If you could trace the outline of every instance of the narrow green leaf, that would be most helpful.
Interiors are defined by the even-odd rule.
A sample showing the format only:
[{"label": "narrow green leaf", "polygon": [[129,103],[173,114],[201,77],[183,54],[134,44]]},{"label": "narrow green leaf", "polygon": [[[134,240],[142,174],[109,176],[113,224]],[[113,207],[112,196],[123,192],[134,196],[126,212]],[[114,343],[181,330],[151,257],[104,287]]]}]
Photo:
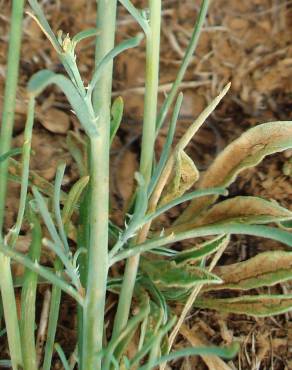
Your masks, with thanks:
[{"label": "narrow green leaf", "polygon": [[[173,352],[167,355],[161,357],[153,363],[153,366],[157,366],[164,363],[181,358],[184,358],[188,356],[216,355],[217,356],[228,359],[235,357],[239,349],[239,344],[234,342],[231,346],[223,348],[212,346],[206,347],[188,348],[181,350]],[[145,364],[144,366],[140,367],[139,370],[146,370],[147,368]]]},{"label": "narrow green leaf", "polygon": [[292,307],[292,295],[289,294],[285,295],[275,295],[270,294],[266,295],[248,296],[243,296],[235,298],[217,298],[219,299],[211,298],[199,298],[194,302],[195,307],[213,309],[222,312],[229,313],[244,314],[257,317],[264,317],[276,315],[285,313],[291,311]]},{"label": "narrow green leaf", "polygon": [[54,195],[53,199],[54,209],[54,214],[60,237],[62,241],[62,244],[67,255],[70,253],[70,250],[65,230],[64,224],[62,218],[60,206],[60,199],[61,189],[63,178],[65,173],[66,163],[61,163],[58,167],[56,173],[54,189]]},{"label": "narrow green leaf", "polygon": [[167,236],[152,240],[147,241],[139,245],[137,245],[133,248],[129,248],[119,253],[111,259],[110,264],[111,265],[119,261],[134,255],[144,253],[156,248],[171,244],[183,240],[206,236],[228,234],[241,234],[257,236],[267,238],[278,241],[288,246],[292,247],[292,234],[286,231],[276,228],[259,225],[249,225],[233,223],[225,224],[221,224],[195,228],[195,229],[175,234],[171,234]]},{"label": "narrow green leaf", "polygon": [[28,257],[22,254],[17,252],[6,246],[0,244],[0,252],[26,267],[35,272],[61,289],[68,294],[73,298],[83,307],[83,298],[72,286],[68,284],[68,282],[52,273],[50,269],[42,266],[36,262],[34,262]]},{"label": "narrow green leaf", "polygon": [[172,208],[185,202],[192,200],[192,199],[202,197],[211,194],[225,195],[226,197],[228,194],[225,188],[211,188],[210,189],[198,190],[188,193],[176,198],[168,203],[160,207],[154,212],[146,215],[143,221],[145,223],[154,219],[160,215],[166,212]]},{"label": "narrow green leaf", "polygon": [[82,139],[80,135],[72,131],[69,131],[66,138],[66,142],[68,149],[70,153],[74,159],[78,167],[79,171],[81,177],[88,175],[88,171],[87,164],[88,161],[87,156],[87,146],[86,142]]},{"label": "narrow green leaf", "polygon": [[72,186],[72,187],[69,192],[65,202],[64,201],[64,206],[62,212],[62,220],[64,224],[65,230],[68,228],[70,220],[74,211],[78,206],[80,198],[89,181],[89,176],[85,176],[81,178]]},{"label": "narrow green leaf", "polygon": [[140,11],[134,6],[130,0],[119,0],[120,2],[128,11],[142,28],[146,35],[149,33],[149,25],[146,19],[142,16],[141,11]]},{"label": "narrow green leaf", "polygon": [[97,129],[95,122],[95,118],[90,114],[86,104],[85,103],[85,97],[80,95],[78,91],[74,85],[69,79],[62,75],[52,72],[48,70],[43,70],[36,73],[30,80],[28,84],[28,91],[35,96],[39,95],[46,87],[52,84],[56,84],[66,96],[84,129],[89,136],[95,136],[98,134]]},{"label": "narrow green leaf", "polygon": [[[37,359],[35,345],[35,324],[36,318],[35,314],[36,300],[36,294],[38,279],[38,274],[27,268],[25,269],[24,281],[21,293],[21,321],[20,328],[24,369],[37,370]],[[42,233],[40,223],[35,213],[30,208],[29,213],[29,219],[32,230],[32,240],[29,251],[29,257],[34,261],[39,261],[41,252],[41,243]]]},{"label": "narrow green leaf", "polygon": [[60,45],[51,28],[40,6],[36,0],[28,0],[29,3],[36,15],[36,17],[30,14],[37,22],[40,27],[52,44],[52,45],[58,53],[62,52],[61,46]]},{"label": "narrow green leaf", "polygon": [[[50,306],[49,317],[48,321],[47,338],[45,348],[45,352],[43,364],[43,370],[50,370],[52,366],[52,361],[54,349],[54,345],[60,308],[62,290],[57,286],[53,284]],[[62,262],[57,258],[54,264],[56,276],[61,276],[62,266]]]},{"label": "narrow green leaf", "polygon": [[92,93],[104,70],[104,69],[108,63],[118,55],[128,49],[136,47],[140,44],[143,38],[143,34],[138,34],[138,35],[121,43],[110,51],[100,62],[97,66],[95,70],[92,78],[88,86],[87,93],[87,97],[91,97]]},{"label": "narrow green leaf", "polygon": [[[209,241],[208,241],[200,245],[190,249],[181,252],[177,254],[170,258],[172,259],[178,264],[196,261],[208,256],[209,255],[215,252],[224,246],[228,244],[230,240],[230,236],[228,235],[224,235]],[[218,275],[224,282],[224,279],[216,273],[217,277]]]},{"label": "narrow green leaf", "polygon": [[67,360],[64,352],[60,345],[57,343],[55,343],[55,348],[61,360],[63,366],[65,370],[71,370],[70,367],[70,366]]},{"label": "narrow green leaf", "polygon": [[184,94],[180,93],[176,101],[173,112],[170,122],[168,131],[165,144],[162,151],[161,156],[152,176],[149,186],[148,193],[149,197],[152,193],[159,179],[164,168],[170,153],[172,142],[173,144],[174,133],[175,135],[176,126],[183,99],[183,95]]},{"label": "narrow green leaf", "polygon": [[4,161],[5,160],[10,157],[18,155],[22,153],[22,148],[14,148],[10,150],[2,155],[0,155],[0,162]]},{"label": "narrow green leaf", "polygon": [[110,139],[110,143],[112,143],[115,136],[121,123],[123,115],[124,107],[124,103],[122,97],[117,97],[113,103],[111,110],[112,120],[111,119]]},{"label": "narrow green leaf", "polygon": [[72,38],[72,42],[75,46],[81,41],[82,41],[87,38],[92,37],[99,36],[97,35],[101,32],[96,28],[89,28],[91,29],[87,29],[78,33]]}]

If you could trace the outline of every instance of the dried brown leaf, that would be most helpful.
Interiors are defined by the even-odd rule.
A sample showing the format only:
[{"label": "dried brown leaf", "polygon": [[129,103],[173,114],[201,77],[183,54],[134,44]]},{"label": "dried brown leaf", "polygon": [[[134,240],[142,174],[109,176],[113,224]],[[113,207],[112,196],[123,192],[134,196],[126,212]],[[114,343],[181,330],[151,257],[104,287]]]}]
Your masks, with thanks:
[{"label": "dried brown leaf", "polygon": [[[199,188],[207,188],[221,186],[228,186],[235,180],[239,173],[245,169],[255,166],[266,156],[274,153],[283,151],[292,147],[292,122],[288,121],[279,122],[277,121],[259,125],[249,130],[242,135],[226,147],[223,151],[214,161],[202,178],[199,184]],[[209,205],[216,200],[217,196],[209,196],[193,200],[189,206],[177,221],[177,225],[191,220]]]}]

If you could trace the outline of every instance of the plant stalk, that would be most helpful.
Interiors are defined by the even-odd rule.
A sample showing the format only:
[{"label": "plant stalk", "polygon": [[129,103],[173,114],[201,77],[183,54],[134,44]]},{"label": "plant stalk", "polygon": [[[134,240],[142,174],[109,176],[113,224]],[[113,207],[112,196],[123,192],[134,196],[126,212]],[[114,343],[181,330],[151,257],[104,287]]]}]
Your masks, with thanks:
[{"label": "plant stalk", "polygon": [[[110,60],[105,68],[104,72],[94,90],[92,102],[97,122],[98,132],[97,136],[90,137],[90,202],[89,219],[90,229],[87,283],[87,289],[84,307],[83,322],[82,370],[96,370],[101,369],[101,361],[97,359],[97,354],[102,348],[104,325],[104,314],[108,268],[108,229],[109,207],[109,159],[110,137],[110,114],[112,83],[113,62]],[[114,46],[116,19],[117,0],[99,0],[97,12],[97,28],[101,31],[96,41],[96,50],[95,65],[97,66],[104,57]]]},{"label": "plant stalk", "polygon": [[[149,25],[150,29],[146,36],[146,74],[145,93],[144,116],[142,142],[140,168],[140,172],[147,186],[150,182],[151,177],[154,152],[156,125],[157,109],[159,78],[159,64],[160,42],[161,16],[161,0],[150,0],[149,7],[150,14]],[[132,298],[138,269],[139,265],[140,255],[128,259],[125,270],[124,275],[113,332],[113,337],[116,338],[126,326],[128,321]],[[147,224],[141,231],[137,237],[137,243],[143,243],[147,237],[148,229]]]},{"label": "plant stalk", "polygon": [[[0,155],[1,155],[9,151],[11,147],[11,143],[14,120],[14,115],[16,100],[16,94],[19,70],[20,51],[22,31],[22,24],[24,4],[24,0],[13,0],[12,5],[11,25],[9,37],[9,44],[6,79],[2,118],[0,136]],[[7,188],[8,164],[8,158],[0,163],[0,227],[1,233],[3,228],[4,220],[5,203]]]},{"label": "plant stalk", "polygon": [[[4,97],[3,110],[0,134],[0,155],[10,151],[14,120],[14,115],[16,100],[16,93],[18,78],[20,53],[22,30],[22,24],[24,5],[24,0],[14,0],[12,4],[11,26],[9,37],[9,45],[7,67],[7,73]],[[14,291],[10,265],[10,259],[1,253],[0,256],[0,287],[3,306],[12,366],[13,370],[19,368],[22,364],[22,356],[20,335]],[[8,159],[0,162],[0,241],[3,241],[3,232],[5,204],[7,188],[8,168]]]}]

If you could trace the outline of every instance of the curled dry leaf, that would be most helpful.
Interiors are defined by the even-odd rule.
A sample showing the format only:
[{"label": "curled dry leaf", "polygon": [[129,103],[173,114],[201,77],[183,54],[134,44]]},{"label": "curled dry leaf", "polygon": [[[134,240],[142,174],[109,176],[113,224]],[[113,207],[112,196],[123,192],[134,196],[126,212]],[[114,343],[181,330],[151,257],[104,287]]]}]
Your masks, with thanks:
[{"label": "curled dry leaf", "polygon": [[229,313],[246,314],[252,316],[258,317],[262,317],[271,316],[288,312],[292,310],[292,295],[273,295],[267,294],[269,295],[244,296],[233,298],[222,298],[218,299],[214,298],[199,298],[195,301],[194,306],[200,308],[207,308],[216,310],[222,312]]},{"label": "curled dry leaf", "polygon": [[[292,121],[286,121],[280,122],[276,121],[259,125],[249,130],[243,134],[236,140],[227,146],[219,156],[215,159],[213,163],[205,173],[199,184],[199,188],[207,188],[221,186],[228,186],[235,180],[239,173],[245,169],[258,165],[265,156],[292,148]],[[202,198],[193,200],[189,206],[175,223],[180,224],[191,220],[209,205],[213,203],[217,198],[217,196],[207,196]]]},{"label": "curled dry leaf", "polygon": [[165,190],[160,201],[159,206],[160,207],[181,196],[188,190],[192,187],[194,183],[198,180],[199,176],[199,172],[196,167],[192,160],[184,151],[180,151],[176,157],[175,164],[172,171],[173,173],[171,177],[170,181]]},{"label": "curled dry leaf", "polygon": [[271,286],[292,279],[292,253],[283,251],[273,251],[271,252],[264,252],[246,261],[224,266],[216,267],[213,271],[216,275],[222,279],[224,283],[219,285],[208,286],[204,287],[204,291],[225,289],[244,290],[252,289],[264,286]]},{"label": "curled dry leaf", "polygon": [[233,222],[249,224],[254,223],[261,224],[284,221],[292,219],[292,212],[280,206],[275,202],[268,201],[258,197],[246,196],[238,196],[221,202],[213,206],[204,214],[193,221],[175,227],[170,230],[174,232],[189,230],[194,228],[208,225]]}]

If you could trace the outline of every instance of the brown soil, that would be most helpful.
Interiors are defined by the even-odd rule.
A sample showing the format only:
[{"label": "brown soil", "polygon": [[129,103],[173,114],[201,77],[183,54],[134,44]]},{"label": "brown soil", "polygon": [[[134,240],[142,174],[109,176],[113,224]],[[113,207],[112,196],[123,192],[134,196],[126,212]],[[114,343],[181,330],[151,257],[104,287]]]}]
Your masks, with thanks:
[{"label": "brown soil", "polygon": [[[185,96],[177,133],[178,137],[212,98],[228,81],[232,82],[231,92],[189,145],[188,151],[200,169],[204,169],[222,148],[248,128],[262,122],[292,119],[292,0],[218,0],[212,2],[207,21],[198,48],[181,87]],[[191,314],[186,323],[192,332],[201,332],[201,340],[216,344],[225,344],[237,339],[241,344],[240,355],[233,361],[229,362],[230,369],[292,369],[292,318],[289,314],[263,319],[256,319],[242,315],[224,315],[202,310]],[[133,175],[138,165],[143,109],[144,45],[118,56],[115,66],[114,95],[122,95],[125,102],[125,112],[122,124],[112,149],[112,218],[118,223],[122,223],[122,216],[134,186]],[[78,179],[77,169],[67,150],[65,138],[68,129],[79,132],[80,128],[74,115],[70,113],[68,103],[60,92],[52,88],[47,90],[38,100],[37,119],[34,131],[33,149],[35,153],[30,166],[50,182],[54,177],[57,162],[61,159],[67,160],[66,185],[73,183]],[[184,0],[163,0],[163,22],[160,83],[161,87],[160,102],[174,78],[190,36],[200,1]],[[231,195],[257,195],[276,200],[282,205],[291,209],[292,189],[291,183],[292,169],[292,151],[268,157],[258,168],[245,171],[231,188]],[[27,101],[25,90],[26,83],[33,73],[45,68],[60,72],[64,72],[55,53],[35,23],[26,15],[24,23],[24,38],[21,57],[20,86],[17,97],[17,110],[14,134],[14,145],[19,146],[22,141]],[[72,35],[83,29],[94,26],[94,13],[95,1],[77,0],[44,1],[44,9],[54,30],[62,29]],[[269,250],[284,247],[268,240],[244,237],[234,237],[221,262],[226,264],[243,260],[262,250]],[[75,305],[64,295],[58,331],[58,340],[68,355],[73,351],[76,335]],[[3,98],[10,6],[10,0],[0,0],[0,112]],[[90,40],[82,43],[78,50],[78,61],[85,80],[89,79],[93,57],[93,44]],[[138,29],[130,16],[120,7],[117,39],[121,40],[136,33]],[[18,187],[11,184],[7,205],[6,227],[9,228],[15,219],[17,208]],[[172,369],[207,369],[206,365],[201,358],[183,360],[172,364]],[[179,336],[175,348],[181,348],[189,345],[184,336]],[[27,250],[28,241],[24,230],[19,245],[23,250]],[[157,154],[164,144],[165,128],[157,144]],[[39,296],[39,307],[41,310],[45,289],[41,288]],[[6,342],[0,340],[0,353],[5,353]],[[283,284],[279,289],[287,293],[291,290],[289,285]],[[60,369],[61,365],[56,358],[55,369]],[[213,369],[223,368],[217,364]],[[143,6],[144,1],[135,1]]]}]

